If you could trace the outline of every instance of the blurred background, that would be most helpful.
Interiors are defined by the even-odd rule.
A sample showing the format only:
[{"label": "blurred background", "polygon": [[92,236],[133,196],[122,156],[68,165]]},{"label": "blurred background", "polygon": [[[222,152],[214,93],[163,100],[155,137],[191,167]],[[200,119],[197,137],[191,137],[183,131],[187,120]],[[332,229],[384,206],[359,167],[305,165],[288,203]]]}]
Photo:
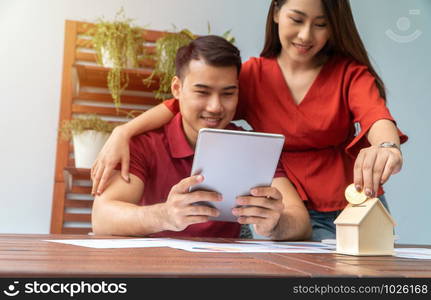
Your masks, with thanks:
[{"label": "blurred background", "polygon": [[[1,108],[0,129],[0,194],[0,233],[49,233],[50,224],[61,89],[65,20],[95,22],[99,17],[113,18],[121,6],[127,17],[133,19],[136,25],[157,30],[172,30],[174,24],[178,29],[187,28],[196,34],[207,34],[209,22],[212,34],[221,34],[230,29],[242,54],[243,62],[252,56],[258,56],[263,45],[265,20],[270,1],[263,0],[92,0],[0,0],[0,35],[3,39],[0,45],[0,104]],[[388,105],[401,130],[409,136],[409,141],[402,146],[405,161],[403,170],[384,186],[392,215],[397,223],[396,232],[398,243],[431,244],[431,197],[429,192],[431,161],[429,155],[431,147],[431,39],[431,0],[350,0],[358,28],[372,60],[388,88]]]}]

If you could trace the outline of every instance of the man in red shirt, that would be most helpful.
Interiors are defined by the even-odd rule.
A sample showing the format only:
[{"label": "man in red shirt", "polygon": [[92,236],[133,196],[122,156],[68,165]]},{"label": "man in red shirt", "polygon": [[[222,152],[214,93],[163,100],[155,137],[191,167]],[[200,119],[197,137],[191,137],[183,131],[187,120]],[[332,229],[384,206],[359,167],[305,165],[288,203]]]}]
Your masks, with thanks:
[{"label": "man in red shirt", "polygon": [[250,196],[237,197],[238,206],[231,211],[237,218],[237,222],[210,221],[210,218],[219,215],[217,209],[195,203],[202,201],[222,201],[222,196],[214,192],[204,191],[189,192],[190,187],[205,180],[201,175],[190,177],[195,145],[200,128],[218,128],[237,129],[230,123],[234,116],[238,100],[238,78],[241,67],[241,60],[239,50],[221,37],[213,36],[205,36],[197,39],[178,51],[176,59],[176,75],[173,79],[171,87],[174,97],[179,100],[180,111],[165,127],[134,137],[130,143],[130,182],[126,183],[118,172],[111,178],[108,186],[104,193],[96,196],[93,207],[92,219],[93,231],[97,234],[202,237],[239,237],[241,224],[253,224],[255,233],[277,240],[307,239],[311,233],[311,227],[307,210],[295,189],[283,172],[277,172],[271,186],[251,189]]}]

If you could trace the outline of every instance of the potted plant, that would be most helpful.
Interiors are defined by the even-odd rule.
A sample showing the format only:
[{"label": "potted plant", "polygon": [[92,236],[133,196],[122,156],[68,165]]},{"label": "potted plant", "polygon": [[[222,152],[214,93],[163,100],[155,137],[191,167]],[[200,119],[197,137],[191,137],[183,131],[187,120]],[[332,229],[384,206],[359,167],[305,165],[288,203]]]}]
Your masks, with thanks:
[{"label": "potted plant", "polygon": [[107,21],[101,18],[87,31],[92,37],[92,41],[96,52],[97,60],[99,64],[110,68],[107,79],[108,87],[113,99],[115,107],[118,111],[121,104],[121,95],[123,91],[128,85],[129,80],[128,75],[122,72],[122,68],[135,68],[139,66],[138,62],[139,57],[143,55],[143,44],[144,40],[142,36],[142,28],[138,27],[132,25],[132,19],[126,19],[123,8],[121,8],[116,14],[114,21]]},{"label": "potted plant", "polygon": [[[196,38],[197,36],[187,29],[180,30],[182,31],[169,33],[160,38],[156,42],[156,52],[152,57],[156,62],[156,64],[153,71],[149,77],[143,80],[144,84],[150,85],[156,76],[158,78],[159,88],[154,93],[155,98],[163,100],[172,97],[171,92],[171,83],[172,79],[175,75],[175,58],[178,49],[186,45]],[[233,44],[235,39],[231,34],[231,30],[228,30],[221,36]],[[210,26],[208,22],[208,35],[210,32]]]},{"label": "potted plant", "polygon": [[90,115],[86,117],[75,118],[71,120],[66,120],[62,122],[61,131],[61,136],[64,140],[68,140],[72,139],[74,150],[75,168],[91,168],[92,165],[101,149],[116,125],[108,122],[95,115]]},{"label": "potted plant", "polygon": [[143,80],[144,84],[150,85],[156,76],[159,80],[158,84],[159,88],[154,93],[155,98],[163,100],[167,98],[171,97],[171,81],[175,73],[175,57],[178,49],[186,45],[196,38],[187,28],[178,32],[169,33],[157,40],[155,45],[156,49],[156,53],[152,56],[156,63],[153,71],[149,77]]}]

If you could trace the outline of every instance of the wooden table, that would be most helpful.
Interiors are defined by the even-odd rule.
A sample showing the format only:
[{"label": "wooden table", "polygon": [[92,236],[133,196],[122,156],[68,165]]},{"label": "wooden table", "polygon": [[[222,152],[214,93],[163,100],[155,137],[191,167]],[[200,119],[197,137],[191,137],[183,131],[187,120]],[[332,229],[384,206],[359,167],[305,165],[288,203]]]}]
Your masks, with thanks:
[{"label": "wooden table", "polygon": [[[334,254],[241,253],[213,253],[191,252],[169,248],[96,249],[43,241],[49,239],[113,238],[105,236],[101,237],[77,235],[41,235],[27,234],[23,235],[1,234],[0,239],[0,277],[158,277],[260,277],[412,277],[431,277],[431,260],[421,260],[390,257],[359,257]],[[228,239],[210,239],[214,241],[228,242]]]}]

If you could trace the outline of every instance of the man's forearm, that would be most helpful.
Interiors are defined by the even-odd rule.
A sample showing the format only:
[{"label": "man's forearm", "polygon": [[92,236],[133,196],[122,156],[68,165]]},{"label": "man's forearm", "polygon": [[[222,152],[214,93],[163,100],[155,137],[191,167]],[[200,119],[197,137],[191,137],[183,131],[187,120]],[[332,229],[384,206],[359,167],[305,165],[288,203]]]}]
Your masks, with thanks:
[{"label": "man's forearm", "polygon": [[278,189],[283,195],[284,208],[282,212],[278,223],[273,230],[270,238],[276,240],[306,240],[310,238],[311,234],[311,228],[309,215],[307,209],[292,183],[285,177],[279,177],[274,179],[272,185]]},{"label": "man's forearm", "polygon": [[276,240],[307,240],[310,238],[312,231],[308,213],[299,207],[298,209],[291,209],[283,213],[280,218],[279,222],[273,231],[271,235],[271,239]]},{"label": "man's forearm", "polygon": [[92,217],[93,231],[95,234],[118,235],[147,235],[165,230],[163,204],[157,204],[149,206],[139,206],[135,204],[120,201],[110,200],[103,200],[103,203],[100,203],[102,199],[96,199],[94,205]]}]

